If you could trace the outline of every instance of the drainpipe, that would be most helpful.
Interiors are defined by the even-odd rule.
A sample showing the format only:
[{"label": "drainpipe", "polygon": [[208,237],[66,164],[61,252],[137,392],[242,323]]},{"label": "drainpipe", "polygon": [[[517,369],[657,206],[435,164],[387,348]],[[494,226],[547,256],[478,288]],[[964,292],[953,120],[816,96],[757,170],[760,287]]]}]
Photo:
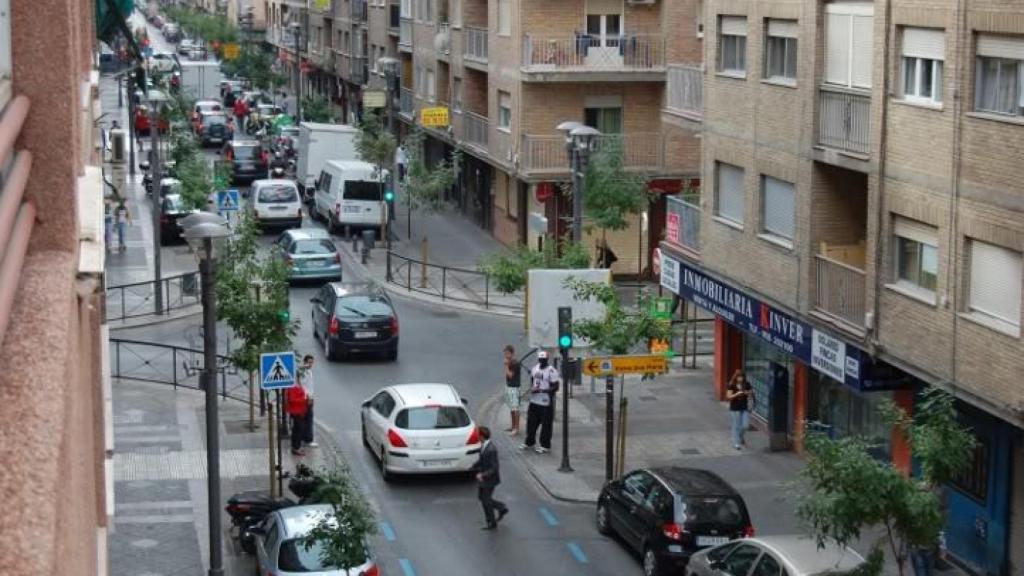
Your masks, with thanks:
[{"label": "drainpipe", "polygon": [[878,161],[877,167],[878,183],[878,191],[876,199],[876,227],[874,253],[874,292],[872,318],[869,341],[873,357],[877,352],[879,342],[877,338],[882,284],[880,271],[885,269],[882,263],[882,237],[879,232],[883,229],[883,225],[885,213],[883,202],[885,190],[885,178],[887,130],[886,131],[890,79],[889,70],[890,46],[892,39],[892,5],[895,0],[886,0],[884,11],[884,34],[880,118]]},{"label": "drainpipe", "polygon": [[950,185],[951,198],[949,208],[947,246],[947,282],[946,293],[941,303],[947,310],[952,304],[952,348],[950,356],[949,388],[951,392],[955,392],[956,388],[958,366],[957,362],[956,343],[958,331],[958,311],[960,276],[956,271],[956,257],[958,241],[958,230],[959,182],[961,166],[960,143],[961,138],[963,105],[961,78],[964,70],[964,59],[961,55],[964,31],[966,30],[966,12],[963,0],[957,0],[955,7],[956,20],[954,30],[954,88],[952,92],[953,134]]}]

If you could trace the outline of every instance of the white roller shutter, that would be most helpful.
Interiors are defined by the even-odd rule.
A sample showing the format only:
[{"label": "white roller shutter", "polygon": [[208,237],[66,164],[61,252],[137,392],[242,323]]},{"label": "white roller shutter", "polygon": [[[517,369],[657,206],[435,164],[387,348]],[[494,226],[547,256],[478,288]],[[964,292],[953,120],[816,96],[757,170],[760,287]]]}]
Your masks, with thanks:
[{"label": "white roller shutter", "polygon": [[870,88],[872,84],[873,38],[873,16],[858,16],[854,15],[852,19],[852,39],[851,50],[852,54],[851,63],[851,85],[855,87]]},{"label": "white roller shutter", "polygon": [[719,162],[717,173],[718,178],[717,187],[718,202],[717,209],[717,214],[725,218],[740,223],[744,221],[744,169],[735,166]]},{"label": "white roller shutter", "polygon": [[897,236],[911,240],[934,247],[938,246],[936,227],[920,222],[898,216],[894,216],[893,225],[893,233]]},{"label": "white roller shutter", "polygon": [[972,239],[970,245],[969,308],[1002,320],[1016,327],[1020,327],[1022,269],[1021,253],[999,246]]},{"label": "white roller shutter", "polygon": [[850,64],[850,17],[846,15],[828,13],[826,17],[826,58],[825,81],[832,84],[848,85]]},{"label": "white roller shutter", "polygon": [[783,20],[771,19],[768,23],[768,35],[775,37],[798,38],[799,28],[797,21],[793,20]]},{"label": "white roller shutter", "polygon": [[745,36],[747,35],[747,21],[746,17],[740,16],[721,16],[721,23],[720,32],[722,35]]},{"label": "white roller shutter", "polygon": [[763,221],[762,226],[765,232],[792,240],[794,236],[795,220],[795,188],[793,184],[765,175],[764,180]]},{"label": "white roller shutter", "polygon": [[940,60],[945,60],[945,30],[936,29],[912,28],[908,27],[903,30],[903,56]]},{"label": "white roller shutter", "polygon": [[977,55],[982,56],[1003,58],[1020,60],[1024,60],[1024,38],[1011,36],[1004,36],[984,34],[978,36],[977,47]]}]

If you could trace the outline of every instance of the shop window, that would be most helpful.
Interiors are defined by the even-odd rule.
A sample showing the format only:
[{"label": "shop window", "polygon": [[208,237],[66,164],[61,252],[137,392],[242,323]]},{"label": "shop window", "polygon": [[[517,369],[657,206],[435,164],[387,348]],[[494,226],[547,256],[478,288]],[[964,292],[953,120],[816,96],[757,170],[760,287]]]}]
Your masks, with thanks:
[{"label": "shop window", "polygon": [[970,464],[954,477],[952,484],[960,491],[982,503],[986,501],[987,497],[989,450],[988,443],[980,439],[976,439],[977,441]]},{"label": "shop window", "polygon": [[752,413],[764,420],[768,420],[771,400],[770,387],[773,364],[782,365],[787,371],[789,376],[790,396],[792,400],[792,376],[794,372],[791,361],[786,353],[756,336],[745,336],[743,348],[744,363],[743,368],[754,393],[754,404],[750,408]]},{"label": "shop window", "polygon": [[819,430],[834,439],[852,436],[857,436],[867,439],[871,444],[871,452],[874,457],[883,461],[889,461],[891,457],[891,429],[882,416],[880,409],[882,402],[892,399],[892,392],[881,392],[859,393],[844,384],[818,372],[812,372],[808,388],[807,419],[813,423],[811,428]]}]

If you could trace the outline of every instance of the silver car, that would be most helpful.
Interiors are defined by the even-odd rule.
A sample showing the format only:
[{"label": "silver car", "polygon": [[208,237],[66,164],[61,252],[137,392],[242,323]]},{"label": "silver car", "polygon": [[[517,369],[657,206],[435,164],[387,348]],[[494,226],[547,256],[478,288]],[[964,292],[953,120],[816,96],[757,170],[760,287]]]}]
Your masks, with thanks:
[{"label": "silver car", "polygon": [[806,536],[770,536],[737,540],[701,551],[691,556],[686,572],[687,576],[812,576],[835,571],[842,572],[852,570],[864,562],[863,558],[850,548],[842,548],[830,542],[820,549],[815,540]]},{"label": "silver car", "polygon": [[316,543],[307,547],[305,538],[319,522],[333,513],[331,505],[325,504],[287,507],[276,511],[267,518],[258,530],[256,540],[256,550],[257,573],[269,576],[284,576],[294,574],[307,574],[314,573],[318,576],[379,576],[379,569],[370,554],[368,546],[365,562],[356,568],[345,570],[325,566],[321,560],[322,544]]}]

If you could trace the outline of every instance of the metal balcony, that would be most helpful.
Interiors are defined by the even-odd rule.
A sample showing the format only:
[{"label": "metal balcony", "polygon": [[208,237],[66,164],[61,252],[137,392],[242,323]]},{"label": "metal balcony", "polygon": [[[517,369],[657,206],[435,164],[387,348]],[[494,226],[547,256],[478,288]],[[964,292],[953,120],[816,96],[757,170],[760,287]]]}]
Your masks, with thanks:
[{"label": "metal balcony", "polygon": [[820,254],[816,254],[816,290],[814,304],[816,310],[841,321],[857,329],[863,329],[865,320],[865,295],[866,275],[864,270]]},{"label": "metal balcony", "polygon": [[404,17],[400,18],[399,47],[400,49],[411,52],[412,48],[413,30],[413,21],[409,18]]},{"label": "metal balcony", "polygon": [[692,65],[673,64],[667,67],[667,86],[665,107],[667,111],[696,120],[702,119],[703,113],[703,69],[700,64]]},{"label": "metal balcony", "polygon": [[819,108],[818,143],[823,146],[867,156],[870,152],[870,113],[871,101],[870,94],[837,87],[822,86],[819,90]]},{"label": "metal balcony", "polygon": [[406,88],[400,88],[400,100],[399,104],[400,108],[399,110],[402,115],[410,119],[414,118],[415,114],[413,90]]},{"label": "metal balcony", "polygon": [[663,80],[665,76],[665,41],[660,34],[629,34],[616,37],[599,37],[586,34],[546,36],[528,34],[523,36],[521,70],[526,81],[654,81]]},{"label": "metal balcony", "polygon": [[472,112],[466,111],[463,114],[464,118],[463,123],[463,138],[465,142],[484,150],[488,149],[489,123],[488,118]]},{"label": "metal balcony", "polygon": [[487,66],[488,61],[488,30],[486,29],[467,26],[464,28],[463,47],[463,59],[468,64],[475,64]]},{"label": "metal balcony", "polygon": [[[664,142],[664,134],[656,133],[634,133],[601,135],[597,140],[595,145],[597,150],[612,145],[620,148],[623,156],[623,167],[630,170],[661,171],[665,165]],[[569,173],[569,163],[565,147],[564,137],[560,135],[524,135],[520,156],[520,165],[522,170],[529,174],[560,175]]]}]

